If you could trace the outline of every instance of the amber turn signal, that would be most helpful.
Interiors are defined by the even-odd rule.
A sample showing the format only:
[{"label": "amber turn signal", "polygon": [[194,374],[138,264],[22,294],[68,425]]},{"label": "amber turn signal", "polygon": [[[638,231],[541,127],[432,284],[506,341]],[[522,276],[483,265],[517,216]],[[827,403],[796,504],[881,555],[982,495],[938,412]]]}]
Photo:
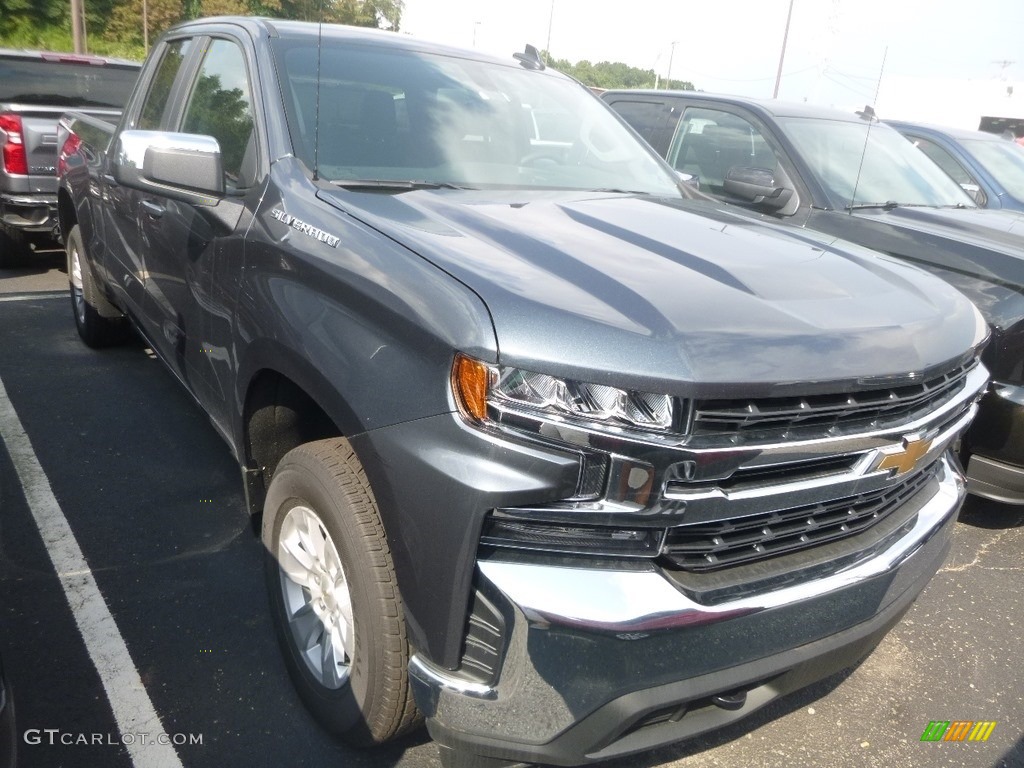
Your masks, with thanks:
[{"label": "amber turn signal", "polygon": [[463,414],[478,421],[484,421],[487,416],[487,397],[491,374],[489,367],[485,364],[457,352],[454,362],[452,373],[452,388],[457,402]]}]

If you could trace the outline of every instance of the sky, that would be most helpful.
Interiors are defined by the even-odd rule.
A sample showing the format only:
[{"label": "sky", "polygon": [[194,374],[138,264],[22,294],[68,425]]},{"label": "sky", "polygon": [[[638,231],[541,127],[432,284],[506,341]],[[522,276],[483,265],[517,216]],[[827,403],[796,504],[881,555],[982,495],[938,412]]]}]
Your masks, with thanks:
[{"label": "sky", "polygon": [[[889,111],[881,116],[936,120],[935,115],[948,115],[947,123],[969,123],[975,111],[999,109],[1024,112],[1024,0],[794,0],[779,98],[853,109],[872,103]],[[553,56],[574,61],[619,61],[666,76],[692,81],[699,90],[768,98],[772,97],[790,0],[650,0],[628,3],[599,0],[406,0],[401,26],[404,33],[508,57],[528,42],[543,50],[549,44]]]}]

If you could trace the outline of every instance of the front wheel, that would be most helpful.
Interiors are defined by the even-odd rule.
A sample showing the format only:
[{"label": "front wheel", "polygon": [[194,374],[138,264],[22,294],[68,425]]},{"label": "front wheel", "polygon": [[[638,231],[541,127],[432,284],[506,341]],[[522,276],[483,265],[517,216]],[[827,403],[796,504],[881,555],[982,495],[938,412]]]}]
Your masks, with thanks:
[{"label": "front wheel", "polygon": [[347,440],[336,438],[301,445],[286,454],[275,470],[267,493],[262,524],[267,581],[275,627],[292,680],[312,713],[330,731],[348,742],[362,747],[382,743],[410,729],[419,722],[408,679],[409,652],[402,604],[389,549],[371,488],[356,455]]},{"label": "front wheel", "polygon": [[103,296],[95,279],[84,246],[79,226],[75,225],[67,236],[66,247],[70,293],[76,326],[80,337],[88,347],[98,348],[116,344],[124,340],[127,334],[126,320],[116,308]]}]

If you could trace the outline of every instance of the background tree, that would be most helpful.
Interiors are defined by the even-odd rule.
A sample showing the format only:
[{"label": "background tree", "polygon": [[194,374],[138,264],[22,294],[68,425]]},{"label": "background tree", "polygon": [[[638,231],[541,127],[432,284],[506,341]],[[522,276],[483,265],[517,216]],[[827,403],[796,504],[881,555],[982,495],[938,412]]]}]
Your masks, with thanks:
[{"label": "background tree", "polygon": [[0,0],[0,44],[10,47],[48,47],[49,41],[65,32],[70,40],[70,0]]},{"label": "background tree", "polygon": [[187,15],[188,11],[187,8],[185,18],[194,18],[210,16],[233,15],[270,15],[266,13],[254,13],[249,5],[243,0],[202,0],[201,5],[196,16],[192,17]]},{"label": "background tree", "polygon": [[313,21],[320,21],[322,8],[324,22],[370,27],[379,27],[398,30],[401,14],[404,8],[404,0],[324,0],[322,7],[320,0],[280,0],[281,8],[280,17]]},{"label": "background tree", "polygon": [[[218,15],[252,15],[315,21],[321,19],[321,7],[324,22],[398,30],[404,6],[403,0],[147,0],[147,30],[151,45],[164,30],[181,20]],[[66,51],[72,50],[69,0],[0,0],[0,46]],[[144,46],[142,0],[83,0],[86,11],[88,50],[93,53],[141,59],[145,56]]]},{"label": "background tree", "polygon": [[582,60],[574,64],[565,59],[549,59],[552,67],[575,78],[587,86],[608,89],[631,88],[653,88],[657,84],[659,88],[683,90],[696,90],[694,84],[690,81],[674,79],[670,81],[658,80],[654,69],[642,69],[619,62],[604,61],[594,64],[587,60]]},{"label": "background tree", "polygon": [[[144,38],[142,29],[143,11],[142,0],[119,0],[112,12],[110,19],[102,33],[103,40],[142,49]],[[146,0],[146,15],[149,41],[151,45],[160,33],[183,18],[184,10],[182,0]],[[94,40],[90,38],[90,50],[98,50],[94,44]]]}]

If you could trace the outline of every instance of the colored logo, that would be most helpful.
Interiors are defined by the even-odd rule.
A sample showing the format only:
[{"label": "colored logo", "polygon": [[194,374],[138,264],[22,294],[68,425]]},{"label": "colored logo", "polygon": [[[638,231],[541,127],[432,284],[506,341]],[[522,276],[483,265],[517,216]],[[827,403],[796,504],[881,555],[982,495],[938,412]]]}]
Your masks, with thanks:
[{"label": "colored logo", "polygon": [[896,470],[893,476],[898,477],[906,474],[914,469],[922,458],[927,455],[932,443],[931,439],[917,439],[905,438],[902,445],[894,448],[882,449],[880,458],[874,466],[873,470]]},{"label": "colored logo", "polygon": [[988,740],[996,725],[996,721],[930,721],[923,733],[920,740],[933,742],[944,741],[974,741],[983,742]]}]

